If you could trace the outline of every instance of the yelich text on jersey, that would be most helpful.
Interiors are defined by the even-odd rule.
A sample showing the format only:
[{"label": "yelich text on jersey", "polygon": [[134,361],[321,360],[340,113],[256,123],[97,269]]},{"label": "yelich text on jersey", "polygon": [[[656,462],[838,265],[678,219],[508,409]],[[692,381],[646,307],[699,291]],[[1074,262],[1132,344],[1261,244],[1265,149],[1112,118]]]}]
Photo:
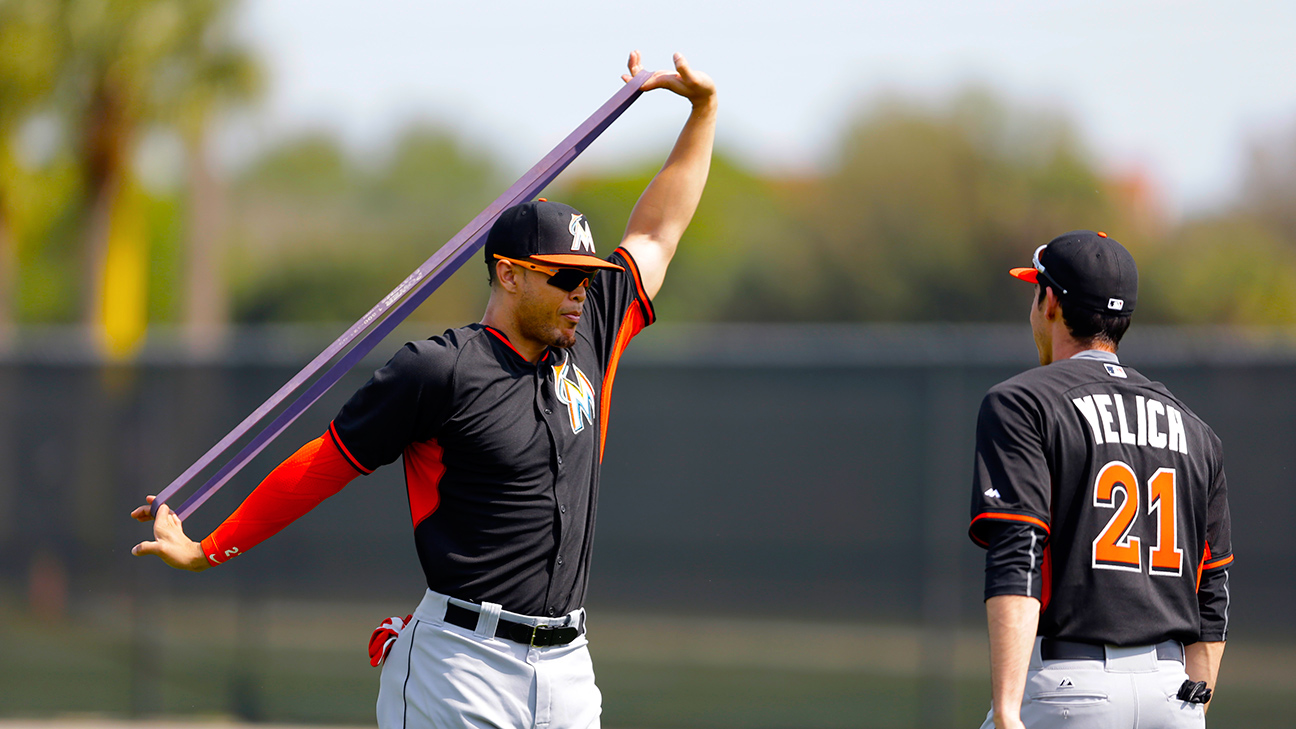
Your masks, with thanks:
[{"label": "yelich text on jersey", "polygon": [[1128,411],[1130,400],[1127,395],[1095,393],[1071,400],[1091,427],[1096,443],[1137,445],[1172,450],[1185,455],[1189,453],[1182,413],[1176,408],[1157,399],[1137,395],[1132,398],[1133,414]]}]

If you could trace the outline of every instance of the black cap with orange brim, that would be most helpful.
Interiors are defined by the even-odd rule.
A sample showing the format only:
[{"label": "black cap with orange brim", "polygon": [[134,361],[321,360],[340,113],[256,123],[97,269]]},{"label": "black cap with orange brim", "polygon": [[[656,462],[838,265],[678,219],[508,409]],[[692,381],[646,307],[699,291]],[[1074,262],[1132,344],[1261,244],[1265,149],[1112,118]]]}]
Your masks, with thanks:
[{"label": "black cap with orange brim", "polygon": [[1018,279],[1032,283],[1052,286],[1062,300],[1090,311],[1107,314],[1128,315],[1133,313],[1137,299],[1138,275],[1134,259],[1125,247],[1103,232],[1079,230],[1063,234],[1036,250],[1032,267],[1012,268],[1009,273]]},{"label": "black cap with orange brim", "polygon": [[496,256],[531,261],[559,267],[624,271],[622,266],[605,260],[596,254],[592,234],[585,216],[570,206],[541,198],[507,208],[494,223],[488,235],[484,250],[487,265],[493,265]]}]

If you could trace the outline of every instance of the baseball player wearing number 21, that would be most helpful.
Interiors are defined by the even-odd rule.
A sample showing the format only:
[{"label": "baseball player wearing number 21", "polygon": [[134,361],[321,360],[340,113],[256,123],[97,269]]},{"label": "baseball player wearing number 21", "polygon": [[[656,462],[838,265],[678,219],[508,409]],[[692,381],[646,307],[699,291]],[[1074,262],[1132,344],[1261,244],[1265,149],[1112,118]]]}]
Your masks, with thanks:
[{"label": "baseball player wearing number 21", "polygon": [[[484,252],[492,290],[482,321],[407,345],[352,396],[322,435],[273,470],[235,512],[200,544],[186,537],[175,514],[163,505],[154,524],[155,539],[136,546],[134,554],[156,554],[172,566],[196,571],[227,562],[281,529],[357,477],[403,457],[412,526],[428,589],[411,616],[384,621],[369,642],[371,662],[382,667],[376,715],[380,729],[471,727],[597,728],[602,708],[587,647],[584,606],[604,442],[617,363],[628,342],[655,318],[651,301],[698,203],[710,169],[717,105],[714,83],[676,54],[674,73],[658,71],[641,88],[665,88],[691,101],[692,110],[664,166],[641,195],[630,217],[623,241],[607,260],[597,255],[587,219],[569,206],[541,199],[505,209],[488,234]],[[640,71],[640,56],[634,52],[625,82]],[[147,521],[149,509],[140,507],[132,516]]]},{"label": "baseball player wearing number 21", "polygon": [[1015,729],[1140,729],[1202,727],[1224,648],[1228,625],[1228,566],[1233,559],[1221,443],[1208,426],[1166,388],[1118,361],[1116,349],[1130,322],[1137,298],[1137,270],[1129,251],[1102,232],[1073,231],[1038,248],[1031,267],[1011,270],[1013,276],[1036,285],[1029,318],[1042,365],[992,387],[982,402],[977,429],[970,537],[987,550],[985,586],[992,673],[992,710],[982,728]]}]

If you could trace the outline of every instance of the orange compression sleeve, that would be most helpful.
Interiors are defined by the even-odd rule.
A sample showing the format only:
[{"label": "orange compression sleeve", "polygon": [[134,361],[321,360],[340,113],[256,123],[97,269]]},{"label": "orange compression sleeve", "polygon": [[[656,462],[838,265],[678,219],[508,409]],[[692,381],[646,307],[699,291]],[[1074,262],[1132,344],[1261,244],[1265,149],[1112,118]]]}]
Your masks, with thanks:
[{"label": "orange compression sleeve", "polygon": [[325,435],[309,442],[272,471],[228,518],[200,543],[210,565],[217,565],[243,553],[272,536],[334,494],[360,474],[346,459],[329,436]]}]

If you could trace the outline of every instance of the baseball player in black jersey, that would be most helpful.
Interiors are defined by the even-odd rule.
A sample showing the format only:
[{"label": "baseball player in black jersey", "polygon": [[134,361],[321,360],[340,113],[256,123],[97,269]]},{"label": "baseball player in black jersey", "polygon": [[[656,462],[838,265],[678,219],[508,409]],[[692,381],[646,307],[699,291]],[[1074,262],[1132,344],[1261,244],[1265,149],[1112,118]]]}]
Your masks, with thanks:
[{"label": "baseball player in black jersey", "polygon": [[[155,540],[137,545],[135,554],[157,554],[174,566],[198,571],[231,559],[282,528],[356,477],[403,458],[413,535],[429,588],[411,617],[386,621],[370,640],[371,662],[383,666],[377,710],[379,727],[598,727],[602,708],[586,644],[584,608],[603,450],[617,362],[630,340],[654,319],[652,300],[703,192],[710,164],[717,106],[714,83],[676,54],[676,73],[657,72],[641,88],[666,88],[690,100],[693,109],[666,163],[637,202],[620,245],[606,261],[597,255],[587,219],[572,207],[540,199],[505,210],[488,235],[484,251],[492,292],[482,321],[406,345],[348,401],[325,433],[275,469],[230,518],[199,544],[186,538],[175,515],[163,505],[154,524]],[[627,80],[641,69],[638,52],[631,55]],[[148,509],[141,506],[133,515],[146,521]]]},{"label": "baseball player in black jersey", "polygon": [[1041,365],[997,385],[984,398],[978,419],[970,537],[987,550],[985,592],[990,638],[993,704],[983,728],[1202,727],[1224,648],[1228,624],[1228,566],[1233,560],[1221,442],[1206,424],[1164,386],[1120,363],[1115,352],[1137,302],[1137,270],[1128,250],[1102,232],[1073,231],[1037,249],[1031,267],[1011,270],[1014,277],[1036,284],[1030,320]]}]

